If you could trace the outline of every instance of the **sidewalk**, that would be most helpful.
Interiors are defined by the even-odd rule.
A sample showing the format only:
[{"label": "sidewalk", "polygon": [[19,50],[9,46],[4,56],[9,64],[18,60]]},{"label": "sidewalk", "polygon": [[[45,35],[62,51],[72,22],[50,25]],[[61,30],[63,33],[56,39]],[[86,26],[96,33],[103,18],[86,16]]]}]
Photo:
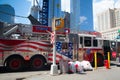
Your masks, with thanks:
[{"label": "sidewalk", "polygon": [[112,65],[120,66],[119,58],[116,58],[116,61],[109,61],[111,62],[111,66]]},{"label": "sidewalk", "polygon": [[[31,76],[29,76],[24,79],[21,80],[100,80],[101,75],[100,77],[99,74],[104,76],[103,73],[107,73],[108,74],[108,78],[109,76],[108,72],[113,72],[114,69],[119,68],[115,66],[111,66],[111,69],[107,69],[104,67],[98,67],[96,70],[92,71],[87,71],[82,74],[72,73],[74,74],[61,74],[54,76],[50,75],[50,71],[45,71],[41,72],[38,74]],[[97,79],[94,79],[95,75]]]}]

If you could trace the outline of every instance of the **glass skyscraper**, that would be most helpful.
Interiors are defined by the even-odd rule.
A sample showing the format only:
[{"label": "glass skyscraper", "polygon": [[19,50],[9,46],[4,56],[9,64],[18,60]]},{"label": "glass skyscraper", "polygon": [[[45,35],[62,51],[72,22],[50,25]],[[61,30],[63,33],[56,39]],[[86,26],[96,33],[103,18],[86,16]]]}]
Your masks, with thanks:
[{"label": "glass skyscraper", "polygon": [[[92,5],[92,1],[94,0],[70,0],[70,25],[71,31],[74,31],[72,32],[77,31],[75,32],[84,31],[93,31],[93,11],[92,7],[93,9]],[[82,21],[81,22],[81,18],[86,18],[86,20]]]},{"label": "glass skyscraper", "polygon": [[15,19],[15,11],[13,7],[7,4],[2,4],[4,5],[0,5],[0,20],[1,22],[14,23]]},{"label": "glass skyscraper", "polygon": [[49,7],[48,20],[49,18],[48,22],[48,26],[52,26],[52,18],[56,17],[54,18],[60,18],[61,16],[61,0],[49,0]]},{"label": "glass skyscraper", "polygon": [[70,24],[71,32],[78,31],[79,30],[80,20],[80,0],[70,0]]},{"label": "glass skyscraper", "polygon": [[93,0],[80,0],[80,15],[81,19],[84,18],[86,18],[86,20],[82,22],[81,20],[80,24],[80,31],[94,31],[93,28],[93,8],[92,3],[93,5]]}]

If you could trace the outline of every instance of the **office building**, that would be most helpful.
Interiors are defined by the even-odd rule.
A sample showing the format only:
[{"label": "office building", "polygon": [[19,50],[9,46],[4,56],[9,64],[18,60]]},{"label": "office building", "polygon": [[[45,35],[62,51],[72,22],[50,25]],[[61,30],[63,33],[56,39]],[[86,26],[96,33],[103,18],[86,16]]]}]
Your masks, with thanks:
[{"label": "office building", "polygon": [[79,26],[80,20],[80,0],[70,0],[70,26],[71,32],[76,32],[80,29],[79,28],[80,24]]},{"label": "office building", "polygon": [[66,28],[70,28],[70,13],[63,11],[61,13],[62,18],[63,16],[64,18],[64,27]]},{"label": "office building", "polygon": [[[93,31],[93,0],[80,0],[80,19],[79,17],[80,23],[80,31]],[[84,21],[82,21],[83,19],[84,17]]]},{"label": "office building", "polygon": [[52,26],[52,20],[55,16],[55,18],[60,18],[61,16],[61,0],[49,0],[49,6],[48,19],[48,26]]},{"label": "office building", "polygon": [[7,4],[2,4],[4,5],[0,5],[0,21],[3,22],[10,23],[14,23],[15,21],[15,11],[13,7]]},{"label": "office building", "polygon": [[118,35],[119,34],[118,31],[120,28],[120,15],[119,17],[120,13],[120,9],[119,8],[115,8],[113,9],[109,9],[97,15],[97,27],[98,25],[97,31],[101,32],[103,38],[108,39],[112,39],[110,40],[116,39],[116,38]]},{"label": "office building", "polygon": [[[73,32],[88,31],[93,31],[93,5],[92,7],[93,0],[69,0],[71,1],[70,4],[70,25],[71,29]],[[85,19],[83,22],[83,17]]]}]

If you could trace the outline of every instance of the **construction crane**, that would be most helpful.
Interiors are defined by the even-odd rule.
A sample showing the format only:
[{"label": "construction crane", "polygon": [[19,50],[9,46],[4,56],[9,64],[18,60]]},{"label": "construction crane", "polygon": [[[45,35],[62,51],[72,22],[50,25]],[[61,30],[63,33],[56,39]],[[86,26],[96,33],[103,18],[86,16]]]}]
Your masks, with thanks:
[{"label": "construction crane", "polygon": [[[28,17],[32,24],[37,25],[43,25],[48,26],[48,8],[49,4],[48,6],[49,1],[47,0],[43,0],[42,5],[42,7],[40,6],[38,0],[33,0],[33,4],[31,8],[31,13]],[[36,2],[36,6],[35,4]]]}]

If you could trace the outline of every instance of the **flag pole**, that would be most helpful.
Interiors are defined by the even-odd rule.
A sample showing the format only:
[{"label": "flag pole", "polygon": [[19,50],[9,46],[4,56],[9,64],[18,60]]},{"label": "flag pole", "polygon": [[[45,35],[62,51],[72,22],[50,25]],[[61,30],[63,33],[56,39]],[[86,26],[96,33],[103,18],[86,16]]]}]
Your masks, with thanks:
[{"label": "flag pole", "polygon": [[56,37],[55,24],[55,18],[53,18],[52,23],[52,27],[54,28],[53,32],[54,30],[54,35],[53,48],[53,64],[51,65],[51,69],[50,74],[53,75],[58,75],[58,66],[56,64]]}]

